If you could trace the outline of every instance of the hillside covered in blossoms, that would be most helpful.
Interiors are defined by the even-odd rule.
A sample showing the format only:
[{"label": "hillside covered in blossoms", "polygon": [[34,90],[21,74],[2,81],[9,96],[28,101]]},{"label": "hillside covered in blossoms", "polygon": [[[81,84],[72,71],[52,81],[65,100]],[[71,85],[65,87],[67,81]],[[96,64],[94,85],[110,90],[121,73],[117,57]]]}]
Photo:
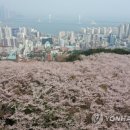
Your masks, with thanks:
[{"label": "hillside covered in blossoms", "polygon": [[129,122],[109,122],[105,120],[100,124],[94,124],[92,121],[92,115],[96,113],[102,113],[105,117],[114,114],[125,115],[130,116],[130,55],[126,55],[110,54],[100,53],[102,54],[97,54],[86,57],[84,57],[82,61],[66,62],[58,63],[60,62],[39,62],[35,61],[29,62],[19,62],[19,63],[8,61],[0,61],[0,129],[3,130],[129,130],[130,126]]}]

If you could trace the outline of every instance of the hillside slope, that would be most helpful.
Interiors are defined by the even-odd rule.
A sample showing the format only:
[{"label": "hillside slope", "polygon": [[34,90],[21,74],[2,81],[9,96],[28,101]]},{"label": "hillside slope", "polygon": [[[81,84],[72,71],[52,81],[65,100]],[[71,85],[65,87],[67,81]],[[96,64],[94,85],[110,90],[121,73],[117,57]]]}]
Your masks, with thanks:
[{"label": "hillside slope", "polygon": [[[86,57],[83,61],[76,61],[72,63],[42,62],[14,63],[14,62],[4,61],[0,62],[0,115],[1,127],[5,130],[44,130],[108,130],[130,130],[130,124],[127,122],[120,122],[122,123],[104,121],[100,124],[94,124],[91,119],[93,114],[98,113],[102,113],[104,117],[117,114],[130,116],[130,55],[106,54],[102,53],[91,56]],[[3,122],[4,126],[1,126]]]}]

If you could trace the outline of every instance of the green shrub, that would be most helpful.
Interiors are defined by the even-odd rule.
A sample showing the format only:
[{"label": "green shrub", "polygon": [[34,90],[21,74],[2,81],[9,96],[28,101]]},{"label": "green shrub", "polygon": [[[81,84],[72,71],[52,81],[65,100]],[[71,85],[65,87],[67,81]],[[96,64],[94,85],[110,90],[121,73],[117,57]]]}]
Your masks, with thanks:
[{"label": "green shrub", "polygon": [[66,58],[66,62],[72,62],[78,60],[82,60],[80,56],[80,54],[71,54]]},{"label": "green shrub", "polygon": [[67,62],[72,62],[78,60],[82,60],[82,57],[81,59],[80,55],[84,55],[87,56],[95,54],[104,52],[105,53],[113,53],[117,54],[126,55],[130,54],[130,51],[125,49],[121,49],[117,48],[118,49],[111,49],[99,48],[97,49],[90,49],[85,51],[81,51],[75,50],[71,52],[68,53],[69,55],[66,59]]}]

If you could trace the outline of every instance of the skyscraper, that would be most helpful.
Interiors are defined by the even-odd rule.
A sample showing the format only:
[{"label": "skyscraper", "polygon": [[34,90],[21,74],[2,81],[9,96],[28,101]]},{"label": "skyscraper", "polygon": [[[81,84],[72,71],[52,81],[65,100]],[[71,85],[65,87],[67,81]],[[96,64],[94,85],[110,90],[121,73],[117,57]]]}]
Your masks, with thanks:
[{"label": "skyscraper", "polygon": [[53,15],[49,14],[49,23],[53,22],[52,21],[52,16]]},{"label": "skyscraper", "polygon": [[130,24],[126,24],[126,27],[125,34],[126,37],[127,39],[130,33]]},{"label": "skyscraper", "polygon": [[116,39],[116,35],[112,34],[110,34],[108,38],[108,41],[110,46],[115,45],[116,41],[117,37]]},{"label": "skyscraper", "polygon": [[121,40],[122,39],[125,37],[125,25],[123,24],[119,26],[119,32],[118,36]]},{"label": "skyscraper", "polygon": [[81,17],[82,16],[78,15],[78,24],[81,24]]},{"label": "skyscraper", "polygon": [[0,20],[3,20],[5,17],[5,8],[2,6],[0,6]]},{"label": "skyscraper", "polygon": [[0,26],[0,41],[3,37],[2,28]]},{"label": "skyscraper", "polygon": [[12,31],[10,27],[6,27],[5,29],[5,33],[7,38],[11,38],[12,36]]}]

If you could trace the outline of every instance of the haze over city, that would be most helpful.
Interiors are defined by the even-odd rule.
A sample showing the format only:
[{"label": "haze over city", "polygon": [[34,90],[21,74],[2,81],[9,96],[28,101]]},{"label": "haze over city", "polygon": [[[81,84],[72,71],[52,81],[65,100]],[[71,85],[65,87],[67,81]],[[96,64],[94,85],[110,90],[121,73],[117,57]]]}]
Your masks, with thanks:
[{"label": "haze over city", "polygon": [[104,19],[110,20],[110,18],[115,20],[116,19],[125,20],[123,21],[130,19],[129,14],[130,10],[129,5],[130,5],[130,1],[128,0],[87,0],[46,0],[20,0],[22,1],[16,0],[0,0],[0,5],[1,5],[20,14],[22,14],[27,16],[31,16],[35,17],[50,14],[58,16],[69,16],[74,17],[78,15],[81,15],[82,17],[100,19],[106,20]]}]

